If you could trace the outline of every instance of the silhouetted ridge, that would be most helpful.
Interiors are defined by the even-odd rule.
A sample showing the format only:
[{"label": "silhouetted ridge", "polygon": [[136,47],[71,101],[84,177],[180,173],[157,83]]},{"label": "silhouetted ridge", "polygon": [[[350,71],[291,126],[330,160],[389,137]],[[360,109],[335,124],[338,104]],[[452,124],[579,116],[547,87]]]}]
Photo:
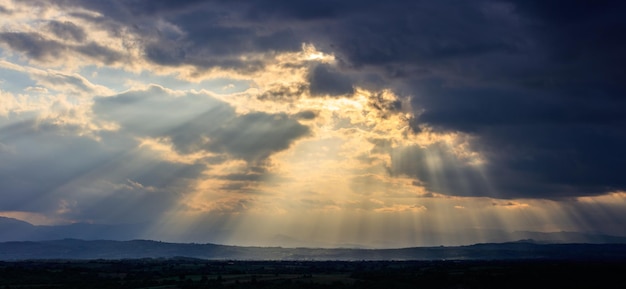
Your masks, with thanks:
[{"label": "silhouetted ridge", "polygon": [[118,241],[104,240],[87,241],[76,239],[59,240],[35,242],[29,241],[0,242],[0,260],[48,259],[124,259],[185,257],[192,258],[220,260],[353,260],[500,260],[523,259],[626,259],[626,244],[540,244],[532,242],[487,243],[453,247],[419,247],[395,249],[331,249],[309,248],[251,247],[230,246],[213,244],[171,243],[147,240]]}]

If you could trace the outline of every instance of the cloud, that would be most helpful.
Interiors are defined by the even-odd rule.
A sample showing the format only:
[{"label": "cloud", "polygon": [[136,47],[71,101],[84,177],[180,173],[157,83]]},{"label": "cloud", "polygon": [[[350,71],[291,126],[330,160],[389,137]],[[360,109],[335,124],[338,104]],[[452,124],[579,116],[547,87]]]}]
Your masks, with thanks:
[{"label": "cloud", "polygon": [[[296,101],[306,95],[307,86],[311,95],[352,95],[357,87],[371,85],[368,80],[375,78],[394,91],[411,97],[412,115],[411,124],[415,133],[428,126],[441,133],[460,132],[474,135],[473,148],[483,155],[487,164],[482,171],[494,185],[493,189],[500,197],[552,197],[602,194],[611,189],[622,189],[625,184],[612,172],[625,164],[617,156],[626,139],[618,130],[623,124],[623,87],[615,63],[624,60],[617,52],[624,45],[616,36],[624,26],[616,12],[622,4],[603,4],[575,3],[563,9],[532,2],[482,1],[470,4],[454,1],[443,3],[392,1],[384,4],[373,1],[360,2],[358,6],[332,2],[293,4],[282,0],[269,7],[257,1],[242,1],[236,3],[184,1],[180,3],[114,2],[110,6],[84,1],[58,2],[59,7],[78,5],[98,13],[116,25],[99,26],[113,34],[123,28],[142,41],[136,42],[148,62],[169,67],[192,67],[200,71],[217,67],[249,73],[268,67],[266,60],[258,55],[300,50],[302,42],[311,42],[321,49],[336,54],[337,65],[319,64],[309,69],[305,83],[268,87],[257,98],[266,101]],[[152,137],[169,137],[179,152],[190,152],[201,149],[226,153],[249,161],[260,160],[289,146],[291,141],[254,147],[249,142],[228,142],[253,119],[273,124],[270,115],[250,115],[226,122],[228,129],[215,126],[209,128],[214,137],[210,142],[195,135],[199,123],[213,120],[208,116],[200,116],[179,132],[143,132]],[[36,59],[58,55],[67,46],[35,33],[7,33],[3,34],[6,43]],[[480,185],[484,177],[447,157],[443,150],[430,148],[446,162],[464,173],[441,172],[444,176],[463,175],[475,188],[464,188],[459,184],[445,190],[434,184],[432,177],[412,172],[407,173],[423,183],[451,195],[492,195]],[[118,61],[116,57],[109,57],[104,45],[92,43],[73,48],[80,54],[107,63]],[[383,117],[389,112],[407,110],[397,101],[373,97],[369,105]],[[75,41],[82,37],[70,22],[54,20],[46,25],[54,34],[67,33]],[[309,133],[287,116],[283,126],[292,132],[276,137],[299,138]],[[594,139],[606,145],[603,149],[588,143],[584,139]],[[421,154],[411,153],[417,163]],[[249,139],[259,139],[260,135],[250,134]],[[571,25],[554,25],[563,20]],[[592,31],[605,31],[602,36]]]},{"label": "cloud", "polygon": [[48,39],[42,35],[35,33],[5,32],[0,33],[0,41],[12,49],[23,53],[30,58],[39,61],[47,61],[54,62],[61,58],[69,58],[68,51],[72,51],[81,55],[105,64],[112,64],[121,60],[123,56],[121,53],[93,42],[85,44],[75,45],[65,44],[55,40]]},{"label": "cloud", "polygon": [[137,149],[135,141],[110,135],[104,136],[98,142],[92,138],[68,134],[54,126],[39,124],[32,122],[22,122],[0,128],[0,141],[4,147],[11,148],[9,153],[0,153],[0,181],[2,188],[0,210],[9,211],[38,212],[66,220],[98,220],[102,222],[139,222],[154,218],[178,204],[181,195],[188,191],[193,179],[197,178],[205,167],[200,165],[190,165],[163,161],[149,151]]},{"label": "cloud", "polygon": [[480,168],[473,165],[455,155],[451,148],[441,143],[436,143],[425,147],[417,146],[403,147],[392,150],[390,173],[393,175],[405,175],[416,178],[420,181],[420,185],[425,186],[429,191],[443,194],[461,196],[479,196],[506,197],[500,195],[489,186],[493,185],[485,179],[481,173]]},{"label": "cloud", "polygon": [[[567,224],[568,211],[590,221],[585,226],[602,225],[602,210],[619,220],[624,197],[606,193],[625,191],[626,181],[620,173],[626,164],[625,101],[624,71],[624,3],[575,1],[567,5],[532,1],[307,1],[200,1],[140,1],[31,0],[2,2],[0,24],[1,67],[7,76],[0,97],[0,183],[21,194],[3,193],[1,205],[7,210],[60,211],[70,219],[106,218],[105,209],[87,209],[97,204],[140,203],[155,197],[154,206],[145,205],[149,217],[176,205],[186,212],[249,213],[319,208],[336,211],[347,210],[371,213],[393,211],[407,214],[427,209],[429,226],[473,222],[470,213],[489,224],[517,225],[522,212],[535,221],[554,218],[553,224]],[[296,206],[288,201],[295,191],[320,193]],[[118,72],[127,80],[121,84],[96,76]],[[233,82],[238,92],[215,91]],[[96,177],[105,168],[120,172]],[[436,213],[449,207],[451,216]],[[28,197],[42,201],[28,204]]]},{"label": "cloud", "polygon": [[403,205],[395,204],[393,205],[384,207],[376,209],[374,210],[377,212],[391,213],[408,212],[422,212],[427,210],[428,209],[424,206],[420,205]]},{"label": "cloud", "polygon": [[70,39],[77,42],[83,42],[87,36],[85,32],[82,28],[71,22],[67,21],[62,22],[58,21],[50,21],[46,26],[46,28],[60,39]]},{"label": "cloud", "polygon": [[4,91],[0,90],[0,102],[2,102],[2,105],[0,105],[0,117],[8,117],[10,113],[14,112],[15,111],[19,111],[19,103],[16,98],[16,97],[11,94]]},{"label": "cloud", "polygon": [[5,14],[10,15],[11,13],[11,11],[3,6],[0,6],[0,14]]},{"label": "cloud", "polygon": [[496,188],[502,196],[555,197],[604,194],[608,191],[624,187],[626,183],[612,172],[626,164],[622,159],[613,157],[620,154],[619,148],[626,143],[626,137],[618,131],[625,120],[620,112],[624,106],[624,101],[617,99],[612,100],[599,98],[591,102],[565,91],[549,91],[521,89],[506,89],[438,88],[424,92],[435,97],[421,104],[426,105],[424,113],[419,116],[418,123],[427,123],[442,131],[462,131],[476,136],[480,139],[474,142],[476,150],[487,157],[486,161],[489,165],[485,173],[495,182],[500,183]]},{"label": "cloud", "polygon": [[[76,73],[69,73],[57,70],[49,69],[44,70],[35,67],[17,64],[2,60],[0,60],[0,68],[14,71],[20,73],[26,74],[30,79],[34,80],[36,84],[40,86],[38,91],[51,90],[58,91],[67,96],[72,96],[91,97],[97,95],[105,95],[112,94],[112,90],[104,86],[93,83],[81,75]],[[33,88],[26,87],[24,90],[32,90]]]},{"label": "cloud", "polygon": [[[576,1],[565,6],[541,3],[537,1],[521,1],[516,4],[517,12],[523,17],[527,18],[535,24],[532,31],[537,39],[544,43],[543,48],[550,59],[546,63],[555,81],[563,81],[569,84],[578,84],[588,85],[595,82],[599,82],[608,85],[617,81],[622,74],[615,64],[625,62],[626,58],[620,53],[626,45],[620,36],[624,29],[624,22],[619,13],[626,8],[625,3],[615,2],[587,3],[583,1]],[[570,69],[557,72],[553,70],[567,65]]]},{"label": "cloud", "polygon": [[337,71],[335,71],[327,65],[317,65],[309,74],[310,91],[311,95],[317,96],[322,95],[338,96],[341,95],[352,94],[354,91],[351,80],[347,76],[343,75]]},{"label": "cloud", "polygon": [[[226,153],[235,158],[242,159],[254,164],[262,162],[274,153],[287,149],[294,141],[310,134],[309,128],[301,124],[293,117],[283,113],[273,114],[261,112],[252,112],[238,116],[232,106],[209,95],[197,94],[175,95],[158,86],[151,86],[147,90],[127,92],[116,96],[97,99],[94,105],[94,113],[103,120],[117,122],[125,131],[142,136],[169,138],[178,152],[187,153],[206,151],[217,153]],[[148,123],[146,119],[154,120]]]},{"label": "cloud", "polygon": [[507,209],[521,209],[528,208],[529,206],[529,204],[510,201],[508,202],[500,203],[494,202],[492,205],[496,207],[503,207]]},{"label": "cloud", "polygon": [[315,119],[318,115],[319,114],[315,111],[307,110],[303,111],[302,111],[295,114],[296,119],[309,120]]},{"label": "cloud", "polygon": [[232,119],[225,123],[224,126],[216,130],[215,134],[208,146],[212,151],[221,152],[226,152],[249,161],[254,162],[262,161],[269,157],[273,153],[287,149],[293,141],[309,135],[310,131],[308,127],[301,124],[297,121],[284,114],[250,113],[245,115]]},{"label": "cloud", "polygon": [[0,41],[11,48],[23,53],[30,58],[37,60],[42,60],[60,57],[64,49],[63,45],[56,41],[46,39],[40,35],[33,33],[4,32],[0,34]]},{"label": "cloud", "polygon": [[307,89],[307,85],[304,83],[297,83],[290,85],[277,85],[266,90],[262,93],[257,95],[258,99],[263,101],[284,102],[293,102],[298,99],[304,95]]},{"label": "cloud", "polygon": [[[227,104],[207,95],[196,94],[180,95],[159,86],[151,86],[146,89],[130,91],[109,97],[96,98],[92,109],[96,115],[103,120],[116,122],[121,125],[122,129],[132,134],[155,137],[170,136],[176,149],[183,152],[191,152],[200,148],[204,141],[201,134],[206,127],[215,129],[213,125],[218,126],[226,119],[234,116],[234,109]],[[147,118],[153,121],[146,122]]]}]

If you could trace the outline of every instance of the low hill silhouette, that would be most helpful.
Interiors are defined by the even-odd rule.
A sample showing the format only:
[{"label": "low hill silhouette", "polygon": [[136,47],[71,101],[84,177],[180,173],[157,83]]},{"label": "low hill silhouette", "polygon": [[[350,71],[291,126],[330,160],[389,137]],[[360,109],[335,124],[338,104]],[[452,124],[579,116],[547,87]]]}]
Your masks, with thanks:
[{"label": "low hill silhouette", "polygon": [[506,260],[529,259],[553,259],[626,260],[626,244],[540,244],[528,241],[505,243],[489,243],[466,246],[440,247],[420,247],[393,249],[348,249],[344,248],[332,249],[228,246],[213,244],[172,243],[144,240],[121,241],[64,239],[51,241],[17,241],[0,243],[0,260],[66,259],[125,259],[185,257],[215,260],[342,260],[346,261],[369,260]]}]

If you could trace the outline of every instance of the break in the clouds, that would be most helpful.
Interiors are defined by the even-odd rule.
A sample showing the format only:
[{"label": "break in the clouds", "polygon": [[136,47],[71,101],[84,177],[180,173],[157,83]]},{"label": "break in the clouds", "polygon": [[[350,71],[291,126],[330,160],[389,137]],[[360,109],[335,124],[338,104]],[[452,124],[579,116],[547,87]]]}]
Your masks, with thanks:
[{"label": "break in the clouds", "polygon": [[[598,231],[623,235],[625,178],[621,172],[626,165],[625,99],[625,4],[612,1],[438,1],[171,1],[1,0],[0,13],[0,212],[54,222],[152,222],[145,232],[183,241],[194,230],[194,239],[252,244],[272,239],[272,234],[322,242],[411,245],[426,240],[423,236],[482,229]],[[385,242],[387,236],[398,236],[398,241]],[[467,234],[478,242],[481,234]]]}]

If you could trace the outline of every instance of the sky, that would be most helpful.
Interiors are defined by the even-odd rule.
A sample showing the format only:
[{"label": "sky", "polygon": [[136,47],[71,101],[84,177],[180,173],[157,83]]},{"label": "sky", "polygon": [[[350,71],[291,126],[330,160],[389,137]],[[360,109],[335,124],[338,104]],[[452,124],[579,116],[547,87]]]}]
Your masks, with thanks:
[{"label": "sky", "polygon": [[516,231],[601,233],[626,237],[626,34],[625,1],[368,1],[310,1],[24,0],[0,0],[0,215],[40,225],[59,225],[77,223],[136,225],[142,238],[182,242],[212,242],[241,245],[284,245],[289,242],[327,246],[401,247],[405,246],[471,244]]}]

